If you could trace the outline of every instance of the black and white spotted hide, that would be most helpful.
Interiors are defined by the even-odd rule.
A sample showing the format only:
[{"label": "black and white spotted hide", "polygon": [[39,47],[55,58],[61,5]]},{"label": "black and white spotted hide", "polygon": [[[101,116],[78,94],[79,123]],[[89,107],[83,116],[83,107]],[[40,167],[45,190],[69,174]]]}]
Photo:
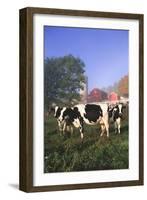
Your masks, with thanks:
[{"label": "black and white spotted hide", "polygon": [[115,132],[115,133],[119,133],[120,134],[121,125],[121,121],[123,116],[123,109],[124,107],[122,103],[120,103],[113,105],[113,104],[108,106],[108,113],[109,119],[110,119],[114,122]]}]

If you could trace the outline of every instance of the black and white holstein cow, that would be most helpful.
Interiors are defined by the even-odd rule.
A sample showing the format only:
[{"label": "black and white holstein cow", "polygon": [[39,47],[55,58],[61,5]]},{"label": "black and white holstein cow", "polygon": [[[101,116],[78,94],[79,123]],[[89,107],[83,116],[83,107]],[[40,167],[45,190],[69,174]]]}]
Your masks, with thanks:
[{"label": "black and white holstein cow", "polygon": [[[65,107],[61,108],[57,106],[55,108],[55,113],[54,115],[57,119],[60,132],[65,132],[67,126],[79,128],[81,136],[81,139],[83,139],[84,135],[84,123],[90,125],[95,125],[100,124],[101,128],[101,135],[99,136],[103,136],[103,135],[106,130],[107,136],[108,138],[109,136],[109,132],[108,113],[108,105],[106,104],[89,104],[83,105],[82,103],[71,108],[67,108]],[[72,131],[73,133],[73,129],[72,127]]]},{"label": "black and white holstein cow", "polygon": [[121,121],[123,116],[123,110],[125,107],[122,103],[118,103],[114,105],[113,104],[108,106],[108,111],[109,119],[112,119],[114,123],[115,131],[115,133],[119,133],[120,134],[121,125]]},{"label": "black and white holstein cow", "polygon": [[54,115],[54,117],[57,118],[58,125],[60,133],[60,135],[63,131],[63,135],[67,129],[72,133],[73,133],[73,126],[77,127],[75,128],[80,128],[81,131],[82,129],[83,121],[79,113],[74,111],[72,108],[66,107],[60,107],[56,106],[54,112],[55,110]]}]

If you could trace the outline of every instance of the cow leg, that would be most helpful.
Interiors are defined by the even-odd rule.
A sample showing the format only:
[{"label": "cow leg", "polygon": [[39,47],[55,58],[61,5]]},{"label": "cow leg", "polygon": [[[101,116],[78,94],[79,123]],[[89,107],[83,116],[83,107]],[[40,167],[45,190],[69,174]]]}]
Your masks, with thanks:
[{"label": "cow leg", "polygon": [[60,135],[62,135],[62,130],[63,132],[62,125],[58,120],[58,124],[59,130]]},{"label": "cow leg", "polygon": [[79,129],[80,129],[81,139],[83,139],[84,135],[84,133],[83,135],[84,130],[83,126],[80,126]]},{"label": "cow leg", "polygon": [[73,135],[73,127],[72,125],[70,129],[71,131],[71,135]]},{"label": "cow leg", "polygon": [[66,122],[64,122],[63,127],[63,133],[64,135],[67,127]]},{"label": "cow leg", "polygon": [[118,126],[118,132],[120,135],[120,123]]},{"label": "cow leg", "polygon": [[103,135],[105,131],[105,125],[103,124],[101,124],[101,132],[100,136],[104,136]]},{"label": "cow leg", "polygon": [[119,135],[120,133],[121,121],[119,117],[116,121],[117,121],[117,128]]},{"label": "cow leg", "polygon": [[117,121],[114,122],[115,134],[117,134],[118,128]]},{"label": "cow leg", "polygon": [[104,136],[103,135],[106,129],[107,138],[108,136],[109,138],[109,124],[107,119],[105,119],[107,120],[103,119],[100,121],[101,129],[102,131],[100,136]]},{"label": "cow leg", "polygon": [[101,132],[100,136],[104,136],[103,135],[105,131],[105,128],[103,119],[101,119],[99,123],[100,123],[101,128]]},{"label": "cow leg", "polygon": [[107,137],[109,137],[109,125],[108,120],[104,120],[105,127],[106,131]]},{"label": "cow leg", "polygon": [[108,125],[107,123],[106,128],[107,137],[109,137],[109,123]]},{"label": "cow leg", "polygon": [[79,129],[81,135],[81,139],[83,139],[84,135],[84,129],[83,118],[81,117],[80,119],[78,118],[73,121],[73,126]]}]

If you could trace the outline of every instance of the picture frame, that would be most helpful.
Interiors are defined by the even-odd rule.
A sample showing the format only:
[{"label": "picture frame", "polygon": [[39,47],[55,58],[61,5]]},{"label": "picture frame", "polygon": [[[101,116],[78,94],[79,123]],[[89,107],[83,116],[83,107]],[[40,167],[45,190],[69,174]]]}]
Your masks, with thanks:
[{"label": "picture frame", "polygon": [[[19,150],[20,154],[19,161],[19,186],[20,190],[27,192],[40,192],[47,191],[70,190],[81,189],[100,188],[113,187],[130,186],[143,185],[144,181],[144,171],[143,156],[144,158],[143,147],[144,142],[143,133],[143,115],[144,111],[143,90],[143,44],[144,41],[143,36],[143,14],[122,13],[102,12],[94,11],[72,10],[66,10],[60,9],[27,7],[27,8],[20,9],[19,17],[20,15],[20,39],[20,76],[20,121]],[[90,180],[90,182],[86,181],[84,182],[85,178],[81,183],[80,181],[72,183],[67,182],[60,184],[60,180],[54,183],[38,185],[34,184],[34,180],[37,169],[34,168],[36,163],[35,162],[36,157],[34,155],[34,151],[36,151],[36,147],[34,145],[36,138],[34,134],[35,130],[36,130],[34,120],[35,117],[34,110],[36,107],[33,105],[36,104],[34,91],[36,91],[35,87],[39,87],[34,80],[36,68],[36,60],[34,59],[35,55],[34,49],[39,47],[35,43],[36,40],[34,39],[38,33],[34,33],[36,29],[35,28],[35,24],[40,22],[33,18],[36,16],[45,17],[52,16],[56,18],[60,18],[64,21],[66,17],[71,20],[75,17],[77,22],[80,18],[81,19],[85,20],[84,25],[82,26],[86,26],[86,20],[88,24],[94,23],[91,20],[97,21],[98,19],[111,20],[110,24],[111,23],[116,20],[117,24],[123,21],[129,22],[130,26],[134,21],[137,23],[136,27],[138,27],[137,31],[138,37],[135,39],[139,42],[135,44],[138,51],[138,59],[137,68],[138,80],[137,84],[138,92],[138,97],[139,101],[137,107],[138,123],[138,129],[136,134],[138,139],[135,144],[138,144],[137,156],[138,163],[138,167],[136,171],[138,178],[122,180],[115,180],[105,181],[105,177],[103,181]],[[63,172],[61,177],[58,173],[58,179],[64,179],[67,173]],[[72,172],[77,173],[79,177],[84,172]],[[43,44],[42,39],[38,45]],[[51,25],[54,26],[54,20]],[[37,148],[41,147],[38,144]],[[73,174],[69,177],[72,178]],[[39,151],[43,151],[40,148]],[[134,123],[137,123],[135,120]]]}]

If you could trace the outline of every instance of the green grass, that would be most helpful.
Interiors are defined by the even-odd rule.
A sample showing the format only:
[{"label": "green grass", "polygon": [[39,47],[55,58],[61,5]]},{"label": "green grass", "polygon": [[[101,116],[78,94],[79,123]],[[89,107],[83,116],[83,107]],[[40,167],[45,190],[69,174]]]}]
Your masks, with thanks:
[{"label": "green grass", "polygon": [[64,135],[60,135],[58,129],[57,123],[55,119],[51,116],[45,123],[44,128],[44,173],[55,172],[59,172],[82,171],[98,170],[119,169],[124,169],[128,168],[128,120],[126,119],[122,121],[121,134],[115,134],[113,124],[110,125],[110,136],[108,139],[106,136],[100,137],[100,126],[85,126],[85,133],[83,141],[81,140],[79,130],[75,128],[72,136],[69,132]]}]

